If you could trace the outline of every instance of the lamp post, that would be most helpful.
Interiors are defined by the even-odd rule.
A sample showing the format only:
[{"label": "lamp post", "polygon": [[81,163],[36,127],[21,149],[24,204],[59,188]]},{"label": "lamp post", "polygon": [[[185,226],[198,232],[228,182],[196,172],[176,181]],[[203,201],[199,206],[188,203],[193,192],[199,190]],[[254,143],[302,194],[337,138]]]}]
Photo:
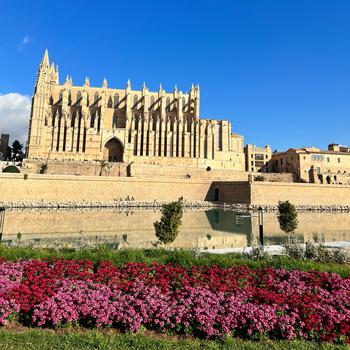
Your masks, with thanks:
[{"label": "lamp post", "polygon": [[264,246],[264,240],[263,233],[264,235],[263,222],[263,209],[264,208],[260,207],[258,209],[258,214],[259,232],[259,241],[261,246]]},{"label": "lamp post", "polygon": [[2,239],[3,229],[4,225],[5,209],[4,207],[0,207],[0,242]]}]

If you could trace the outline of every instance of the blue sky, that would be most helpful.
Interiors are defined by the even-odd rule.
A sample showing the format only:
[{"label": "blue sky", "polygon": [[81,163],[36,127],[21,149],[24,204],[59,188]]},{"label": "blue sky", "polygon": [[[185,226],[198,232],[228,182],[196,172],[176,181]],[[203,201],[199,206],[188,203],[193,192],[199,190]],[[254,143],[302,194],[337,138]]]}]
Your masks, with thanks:
[{"label": "blue sky", "polygon": [[[233,124],[233,131],[244,135],[246,143],[269,144],[275,149],[313,145],[323,148],[330,142],[350,145],[350,0],[310,0],[170,1],[57,1],[6,1],[1,4],[0,39],[0,99],[9,93],[16,96],[32,94],[37,68],[44,50],[47,46],[50,56],[59,65],[61,81],[68,74],[72,75],[74,84],[82,84],[85,76],[89,76],[92,85],[100,86],[105,76],[112,87],[124,87],[130,77],[133,89],[140,89],[144,80],[150,89],[157,89],[160,82],[165,90],[172,90],[175,84],[183,91],[188,90],[191,83],[199,83],[201,88],[201,115],[205,118],[229,119]],[[8,107],[1,112],[0,100],[0,125],[2,133],[11,127],[16,116]],[[25,109],[28,114],[28,102]]]}]

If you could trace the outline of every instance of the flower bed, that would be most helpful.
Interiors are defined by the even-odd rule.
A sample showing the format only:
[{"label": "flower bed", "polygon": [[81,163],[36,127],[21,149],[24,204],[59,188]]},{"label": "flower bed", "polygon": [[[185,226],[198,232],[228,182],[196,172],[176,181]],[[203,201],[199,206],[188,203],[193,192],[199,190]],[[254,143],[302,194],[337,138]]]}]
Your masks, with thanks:
[{"label": "flower bed", "polygon": [[33,260],[13,262],[0,261],[0,321],[2,325],[10,318],[17,314],[20,322],[38,326],[50,327],[70,323],[91,327],[113,326],[123,330],[137,331],[141,327],[162,332],[167,331],[190,334],[207,338],[232,334],[244,338],[257,339],[264,336],[276,339],[288,339],[297,338],[321,341],[350,341],[350,277],[343,278],[333,273],[290,271],[282,269],[265,268],[253,269],[243,266],[221,268],[217,266],[188,268],[170,265],[158,264],[131,263],[118,267],[107,261],[95,266],[90,261],[58,260],[49,261],[41,260]]}]

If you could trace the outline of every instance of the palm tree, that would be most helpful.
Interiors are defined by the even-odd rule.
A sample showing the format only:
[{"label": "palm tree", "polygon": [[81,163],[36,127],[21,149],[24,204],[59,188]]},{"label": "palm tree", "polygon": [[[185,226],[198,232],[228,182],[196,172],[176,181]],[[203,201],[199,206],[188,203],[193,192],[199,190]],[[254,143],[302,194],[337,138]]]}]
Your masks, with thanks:
[{"label": "palm tree", "polygon": [[110,168],[110,164],[107,161],[103,160],[99,160],[100,164],[100,171],[99,176],[102,176],[102,173],[104,169],[109,168]]}]

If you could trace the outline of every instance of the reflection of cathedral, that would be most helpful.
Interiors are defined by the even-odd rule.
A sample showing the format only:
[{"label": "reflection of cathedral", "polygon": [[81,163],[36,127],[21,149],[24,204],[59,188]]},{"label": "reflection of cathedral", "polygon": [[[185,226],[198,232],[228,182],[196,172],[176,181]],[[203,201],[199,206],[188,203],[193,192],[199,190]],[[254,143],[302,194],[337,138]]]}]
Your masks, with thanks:
[{"label": "reflection of cathedral", "polygon": [[186,165],[244,170],[243,136],[231,133],[231,122],[203,119],[199,118],[200,96],[199,86],[192,86],[189,93],[183,93],[175,87],[173,92],[167,94],[160,85],[158,92],[151,92],[145,86],[139,91],[132,90],[129,80],[125,89],[109,89],[105,78],[101,87],[92,87],[87,77],[83,86],[73,86],[72,78],[68,77],[63,85],[59,84],[58,68],[49,62],[48,52],[46,51],[40,65],[33,98],[28,141],[28,158],[59,160],[90,161],[103,159],[109,162],[139,162],[164,165],[180,165],[186,157]]}]

